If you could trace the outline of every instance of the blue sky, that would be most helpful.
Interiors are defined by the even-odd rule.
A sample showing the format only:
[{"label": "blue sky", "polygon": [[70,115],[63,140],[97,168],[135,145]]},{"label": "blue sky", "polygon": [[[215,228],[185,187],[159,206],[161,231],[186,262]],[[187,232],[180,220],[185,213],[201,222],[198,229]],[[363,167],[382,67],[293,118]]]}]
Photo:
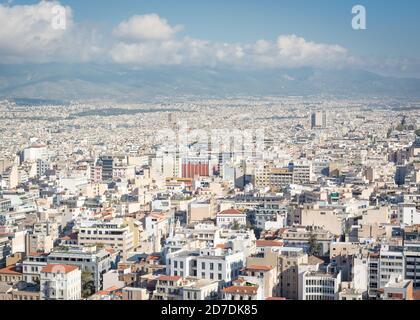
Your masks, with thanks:
[{"label": "blue sky", "polygon": [[[184,26],[184,32],[192,37],[214,41],[241,42],[249,42],[264,39],[273,40],[280,34],[296,34],[312,41],[339,44],[359,54],[368,55],[383,55],[416,57],[420,55],[420,43],[419,39],[420,25],[420,0],[366,0],[360,1],[348,0],[207,0],[63,0],[59,2],[73,8],[75,20],[81,22],[95,22],[109,29],[134,14],[156,13],[168,20],[170,24],[180,24]],[[357,4],[363,4],[367,10],[367,30],[355,32],[351,27],[351,7]],[[40,1],[15,0],[12,4],[32,4]]]},{"label": "blue sky", "polygon": [[[320,66],[358,67],[385,74],[420,77],[420,41],[418,41],[420,28],[420,1],[410,0],[211,0],[62,0],[57,3],[72,8],[72,28],[61,33],[51,30],[50,18],[45,16],[53,4],[36,0],[3,0],[0,10],[3,31],[0,35],[0,58],[7,62],[30,62],[73,61],[76,56],[83,61],[109,61],[116,63],[142,65],[171,65],[190,64],[257,66],[269,67]],[[356,31],[351,28],[352,7],[359,4],[364,5],[367,11],[367,30]]]}]

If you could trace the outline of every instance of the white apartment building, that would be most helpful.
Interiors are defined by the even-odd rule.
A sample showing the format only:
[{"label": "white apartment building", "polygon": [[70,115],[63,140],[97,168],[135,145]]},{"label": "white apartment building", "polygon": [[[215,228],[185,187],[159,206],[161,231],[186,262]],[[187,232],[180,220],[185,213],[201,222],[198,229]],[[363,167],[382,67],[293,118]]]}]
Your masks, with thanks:
[{"label": "white apartment building", "polygon": [[338,300],[339,296],[340,287],[341,281],[341,271],[337,274],[332,274],[321,271],[306,271],[303,275],[300,294],[301,292],[300,300]]},{"label": "white apartment building", "polygon": [[392,280],[401,276],[404,277],[405,267],[404,255],[401,247],[394,247],[386,245],[382,247],[380,251],[379,272],[379,287],[384,288],[388,282]]},{"label": "white apartment building", "polygon": [[82,176],[76,176],[74,177],[64,177],[59,180],[59,187],[63,190],[67,190],[69,193],[74,194],[78,194],[82,187],[85,187],[88,183],[89,182],[87,178]]},{"label": "white apartment building", "polygon": [[200,279],[214,280],[219,282],[219,285],[223,286],[229,284],[239,276],[240,271],[244,265],[244,256],[243,252],[232,253],[228,250],[224,250],[219,248],[210,248],[206,249],[202,249],[199,251],[187,251],[183,250],[167,255],[167,274],[172,276],[193,277]]},{"label": "white apartment building", "polygon": [[180,276],[160,276],[157,280],[156,290],[154,291],[153,300],[190,300],[194,301],[213,300],[217,299],[219,286],[217,281],[213,281],[202,279],[184,278]]},{"label": "white apartment building", "polygon": [[420,212],[416,210],[416,205],[413,203],[403,203],[405,204],[400,204],[398,207],[398,219],[400,223],[406,225],[410,226],[420,224]]},{"label": "white apartment building", "polygon": [[218,291],[219,285],[218,281],[214,280],[215,281],[204,279],[200,279],[196,281],[192,281],[189,285],[183,287],[183,300],[190,301],[195,301],[214,300],[218,298]]},{"label": "white apartment building", "polygon": [[193,231],[192,229],[192,234],[194,235],[196,239],[208,246],[213,246],[218,243],[219,243],[220,239],[220,229],[212,223],[202,223],[195,225]]},{"label": "white apartment building", "polygon": [[62,250],[56,249],[48,255],[47,260],[48,264],[66,264],[76,266],[82,270],[90,273],[94,282],[95,290],[108,289],[103,287],[103,275],[117,265],[117,260],[116,253],[112,253],[107,250],[98,248],[95,246],[86,247],[74,246],[69,246]]},{"label": "white apartment building", "polygon": [[203,279],[216,280],[224,284],[228,284],[237,278],[244,264],[244,256],[243,252],[232,253],[221,249],[202,249],[198,258],[197,256],[197,277]]},{"label": "white apartment building", "polygon": [[23,161],[27,161],[30,162],[35,161],[39,159],[44,159],[49,156],[48,155],[48,150],[46,146],[44,145],[37,145],[35,144],[29,147],[28,147],[23,150]]},{"label": "white apartment building", "polygon": [[125,255],[134,249],[133,240],[134,242],[133,234],[128,225],[125,224],[122,219],[115,219],[109,222],[93,221],[82,221],[80,225],[78,236],[78,244],[81,246],[91,246],[100,244],[107,248],[112,248],[121,252]]},{"label": "white apartment building", "polygon": [[41,270],[40,284],[41,300],[81,300],[81,271],[77,266],[49,264]]},{"label": "white apartment building", "polygon": [[197,270],[197,258],[199,255],[199,251],[193,251],[181,250],[179,251],[167,254],[166,261],[166,268],[167,274],[172,276],[189,277],[198,277]]},{"label": "white apartment building", "polygon": [[368,283],[369,273],[369,267],[368,269],[369,260],[367,255],[357,254],[359,255],[354,256],[352,275],[353,281],[353,287],[354,289],[364,293],[368,291],[369,281]]},{"label": "white apartment building", "polygon": [[45,254],[41,254],[39,255],[31,255],[26,257],[22,264],[23,280],[28,283],[34,284],[40,281],[41,270],[48,264],[47,261],[47,255]]},{"label": "white apartment building", "polygon": [[232,225],[236,223],[240,226],[246,226],[246,214],[238,210],[234,209],[229,209],[221,212],[217,214],[216,219],[217,227],[222,228],[228,228],[232,226]]},{"label": "white apartment building", "polygon": [[420,288],[420,242],[412,242],[410,243],[405,243],[404,253],[405,263],[405,279],[412,280],[414,289],[417,290]]},{"label": "white apartment building", "polygon": [[121,180],[134,179],[135,177],[135,166],[126,165],[128,166],[122,165],[114,165],[112,175],[113,173],[113,178],[114,180],[123,179]]}]

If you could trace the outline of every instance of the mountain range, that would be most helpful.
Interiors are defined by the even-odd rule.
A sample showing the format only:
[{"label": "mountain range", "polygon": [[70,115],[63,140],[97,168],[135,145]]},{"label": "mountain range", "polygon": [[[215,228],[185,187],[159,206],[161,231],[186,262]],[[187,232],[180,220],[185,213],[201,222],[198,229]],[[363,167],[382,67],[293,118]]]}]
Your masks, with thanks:
[{"label": "mountain range", "polygon": [[277,95],[285,96],[330,95],[352,97],[389,97],[420,98],[420,79],[388,77],[362,70],[346,69],[319,69],[307,67],[288,69],[261,69],[249,70],[230,68],[213,68],[177,66],[137,68],[115,65],[85,64],[40,64],[36,65],[0,65],[0,98],[46,99],[51,100],[110,100],[127,101],[152,100],[159,97],[191,96],[210,97],[222,97],[240,95]]}]

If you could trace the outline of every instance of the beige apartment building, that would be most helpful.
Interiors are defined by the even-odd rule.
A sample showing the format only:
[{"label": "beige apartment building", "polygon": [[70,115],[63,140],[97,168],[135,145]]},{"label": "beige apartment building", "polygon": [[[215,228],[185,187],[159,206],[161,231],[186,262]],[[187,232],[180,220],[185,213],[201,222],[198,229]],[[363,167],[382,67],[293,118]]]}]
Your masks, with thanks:
[{"label": "beige apartment building", "polygon": [[122,252],[124,257],[125,255],[134,249],[134,236],[128,225],[124,223],[122,219],[115,219],[109,222],[93,221],[83,221],[79,229],[78,236],[78,244],[81,246],[85,246],[102,245],[106,248],[111,248]]},{"label": "beige apartment building", "polygon": [[214,219],[216,215],[216,206],[214,200],[210,200],[206,201],[196,201],[189,203],[188,208],[188,222],[191,224],[197,223],[208,219]]},{"label": "beige apartment building", "polygon": [[317,204],[315,205],[308,205],[304,206],[301,212],[301,221],[302,225],[309,226],[316,226],[321,227],[328,231],[337,236],[343,234],[345,226],[344,212],[343,212],[336,208],[332,207],[325,207]]},{"label": "beige apartment building", "polygon": [[309,250],[311,235],[316,241],[319,246],[317,254],[322,255],[326,255],[330,250],[330,244],[334,241],[336,237],[330,232],[320,227],[311,227],[295,226],[297,227],[286,228],[281,234],[282,241],[284,242],[285,246],[292,247],[304,248],[305,251]]},{"label": "beige apartment building", "polygon": [[256,167],[255,170],[255,180],[254,178],[255,187],[261,189],[268,187],[270,183],[270,179],[271,167],[267,165],[263,165],[265,166]]},{"label": "beige apartment building", "polygon": [[183,278],[179,276],[160,276],[157,280],[156,289],[153,295],[153,300],[182,300],[183,296],[182,293],[182,288],[184,284]]},{"label": "beige apartment building", "polygon": [[331,243],[330,250],[330,257],[331,259],[335,258],[339,256],[346,256],[355,255],[359,253],[360,253],[360,246],[358,243],[342,242],[338,242],[334,243]]},{"label": "beige apartment building", "polygon": [[12,265],[5,268],[1,269],[0,270],[0,283],[4,282],[2,283],[16,284],[21,281],[23,281],[23,274],[21,269],[15,265]]},{"label": "beige apartment building", "polygon": [[36,233],[34,234],[26,234],[26,239],[25,237],[26,245],[26,254],[28,255],[32,255],[42,253],[46,253],[51,252],[54,246],[54,242],[52,236],[40,233]]},{"label": "beige apartment building", "polygon": [[312,178],[312,167],[310,164],[303,163],[299,164],[294,164],[293,167],[281,168],[277,168],[270,165],[266,165],[255,168],[255,186],[260,189],[268,187],[272,190],[280,190],[285,187],[291,184],[306,184],[311,182]]},{"label": "beige apartment building", "polygon": [[296,248],[284,247],[277,250],[271,250],[267,248],[264,252],[251,256],[247,258],[247,265],[271,266],[276,269],[277,275],[276,284],[273,289],[274,296],[297,300],[299,292],[298,291],[299,272],[298,271],[299,265],[306,264],[308,263],[308,255],[304,253],[303,248]]},{"label": "beige apartment building", "polygon": [[262,287],[264,299],[271,297],[275,294],[275,289],[277,282],[277,269],[272,266],[267,266],[249,265],[240,273],[242,273],[241,277],[246,281],[258,283]]},{"label": "beige apartment building", "polygon": [[270,174],[269,181],[269,185],[271,190],[280,190],[287,186],[291,184],[293,184],[293,171],[288,168],[272,168]]}]

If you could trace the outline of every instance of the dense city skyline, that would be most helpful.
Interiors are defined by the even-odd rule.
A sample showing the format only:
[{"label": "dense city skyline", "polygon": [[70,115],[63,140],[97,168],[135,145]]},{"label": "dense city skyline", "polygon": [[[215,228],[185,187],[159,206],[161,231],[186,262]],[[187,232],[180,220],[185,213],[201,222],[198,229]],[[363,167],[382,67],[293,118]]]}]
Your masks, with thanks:
[{"label": "dense city skyline", "polygon": [[[10,1],[0,3],[0,301],[83,301],[136,301],[135,310],[150,310],[163,317],[242,316],[264,317],[270,304],[276,311],[291,301],[420,300],[420,73],[418,56],[419,2],[404,2],[397,5],[370,0],[358,4],[351,1],[209,1]],[[119,313],[128,309],[114,307]]]}]

